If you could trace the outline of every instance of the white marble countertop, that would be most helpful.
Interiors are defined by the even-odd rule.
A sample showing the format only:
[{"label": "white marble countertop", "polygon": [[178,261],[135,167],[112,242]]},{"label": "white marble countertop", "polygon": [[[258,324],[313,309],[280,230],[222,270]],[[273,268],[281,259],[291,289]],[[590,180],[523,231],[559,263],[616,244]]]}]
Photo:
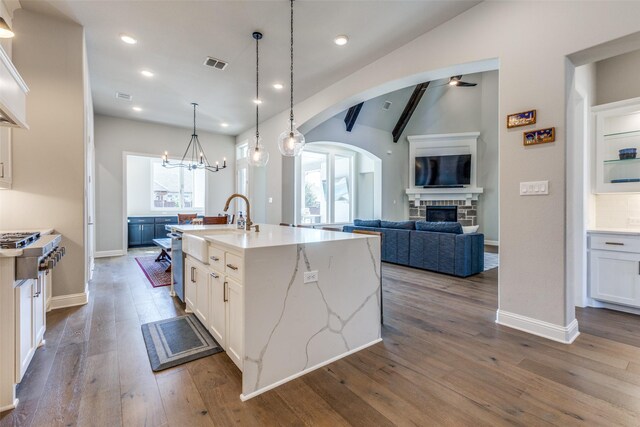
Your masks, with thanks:
[{"label": "white marble countertop", "polygon": [[587,230],[587,233],[592,234],[609,234],[630,235],[640,235],[640,229],[633,229],[611,228],[597,228],[595,229],[591,229]]},{"label": "white marble countertop", "polygon": [[[9,230],[0,230],[0,234],[8,233],[31,232],[40,232],[41,235],[51,234],[53,231],[52,227],[47,229],[31,229]],[[0,257],[16,257],[22,255],[23,252],[22,249],[0,249]]]},{"label": "white marble countertop", "polygon": [[[345,233],[341,232],[307,228],[289,227],[267,224],[259,224],[261,232],[244,232],[240,230],[218,234],[202,235],[202,237],[209,241],[244,250],[248,249],[323,242],[345,240],[373,238],[377,238],[377,236],[362,234]],[[216,227],[223,227],[220,231],[225,231],[224,225]]]}]

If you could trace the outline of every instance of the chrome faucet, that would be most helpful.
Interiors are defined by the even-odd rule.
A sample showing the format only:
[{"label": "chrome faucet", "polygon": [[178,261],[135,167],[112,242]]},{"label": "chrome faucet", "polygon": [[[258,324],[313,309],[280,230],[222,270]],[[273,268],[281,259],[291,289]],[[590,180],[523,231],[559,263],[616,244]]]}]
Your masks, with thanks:
[{"label": "chrome faucet", "polygon": [[251,221],[250,210],[250,203],[247,197],[241,194],[235,193],[230,196],[225,203],[224,212],[226,212],[229,208],[230,203],[234,198],[238,197],[244,200],[246,204],[246,219],[245,230],[250,232],[252,226],[254,227],[256,232],[259,232],[259,225],[253,226],[253,222]]}]

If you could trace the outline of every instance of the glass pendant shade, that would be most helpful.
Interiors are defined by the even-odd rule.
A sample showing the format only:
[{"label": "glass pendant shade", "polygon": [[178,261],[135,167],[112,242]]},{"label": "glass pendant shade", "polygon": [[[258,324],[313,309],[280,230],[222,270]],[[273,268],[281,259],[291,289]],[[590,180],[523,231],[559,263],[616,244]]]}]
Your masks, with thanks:
[{"label": "glass pendant shade", "polygon": [[257,167],[263,167],[268,163],[269,159],[269,153],[264,147],[261,142],[261,138],[254,138],[254,143],[249,149],[247,162],[248,160],[249,165]]},{"label": "glass pendant shade", "polygon": [[303,150],[305,143],[305,138],[303,134],[299,132],[295,126],[293,126],[293,130],[288,130],[281,133],[278,139],[278,144],[279,150],[283,156],[294,157],[300,154]]}]

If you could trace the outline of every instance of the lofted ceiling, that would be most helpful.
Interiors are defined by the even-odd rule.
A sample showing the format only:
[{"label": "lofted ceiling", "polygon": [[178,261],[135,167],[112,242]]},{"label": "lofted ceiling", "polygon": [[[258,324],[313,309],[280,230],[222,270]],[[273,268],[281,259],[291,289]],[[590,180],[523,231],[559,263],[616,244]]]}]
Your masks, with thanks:
[{"label": "lofted ceiling", "polygon": [[[261,121],[289,108],[289,1],[154,1],[20,0],[24,9],[74,21],[85,27],[94,108],[96,113],[190,128],[192,121],[191,102],[199,102],[199,127],[208,131],[236,135],[255,124],[255,43],[250,34],[257,29],[265,34],[260,46],[261,80]],[[478,1],[327,1],[297,0],[295,4],[295,101],[299,102],[479,3]],[[229,62],[224,72],[203,66],[206,55]],[[347,34],[350,42],[345,46],[336,46],[332,40],[339,34]],[[134,45],[127,45],[119,39],[120,34],[129,34],[139,41]],[[116,90],[134,96],[131,103],[116,99]],[[151,70],[155,75],[151,79],[141,76],[141,70]],[[284,90],[277,91],[271,85],[277,82],[284,84]],[[132,111],[133,105],[142,108],[140,112]]]}]

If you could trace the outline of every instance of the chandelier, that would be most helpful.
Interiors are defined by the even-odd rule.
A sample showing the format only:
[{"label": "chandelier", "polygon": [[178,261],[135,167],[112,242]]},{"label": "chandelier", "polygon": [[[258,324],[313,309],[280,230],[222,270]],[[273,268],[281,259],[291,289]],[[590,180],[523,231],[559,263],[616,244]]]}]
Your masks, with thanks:
[{"label": "chandelier", "polygon": [[[253,146],[249,148],[248,158],[248,162],[251,166],[260,167],[265,166],[269,159],[269,154],[262,144],[259,131],[259,108],[260,102],[256,102],[256,133]],[[253,32],[252,36],[256,42],[256,101],[260,101],[259,94],[259,42],[262,38],[263,34],[259,32]]]},{"label": "chandelier", "polygon": [[299,155],[302,151],[305,144],[305,137],[296,128],[294,120],[293,102],[294,90],[293,86],[294,74],[294,53],[293,49],[294,45],[294,21],[293,0],[290,0],[290,113],[288,129],[281,133],[278,139],[278,144],[279,150],[283,156],[292,157]]},{"label": "chandelier", "polygon": [[193,132],[188,145],[179,163],[171,162],[168,158],[168,153],[166,150],[162,158],[162,166],[166,168],[183,168],[190,170],[204,169],[210,172],[218,172],[227,167],[226,162],[226,158],[224,158],[222,166],[220,166],[218,161],[216,161],[215,165],[210,164],[198,139],[196,124],[196,109],[198,105],[197,103],[192,103],[193,107]]}]

